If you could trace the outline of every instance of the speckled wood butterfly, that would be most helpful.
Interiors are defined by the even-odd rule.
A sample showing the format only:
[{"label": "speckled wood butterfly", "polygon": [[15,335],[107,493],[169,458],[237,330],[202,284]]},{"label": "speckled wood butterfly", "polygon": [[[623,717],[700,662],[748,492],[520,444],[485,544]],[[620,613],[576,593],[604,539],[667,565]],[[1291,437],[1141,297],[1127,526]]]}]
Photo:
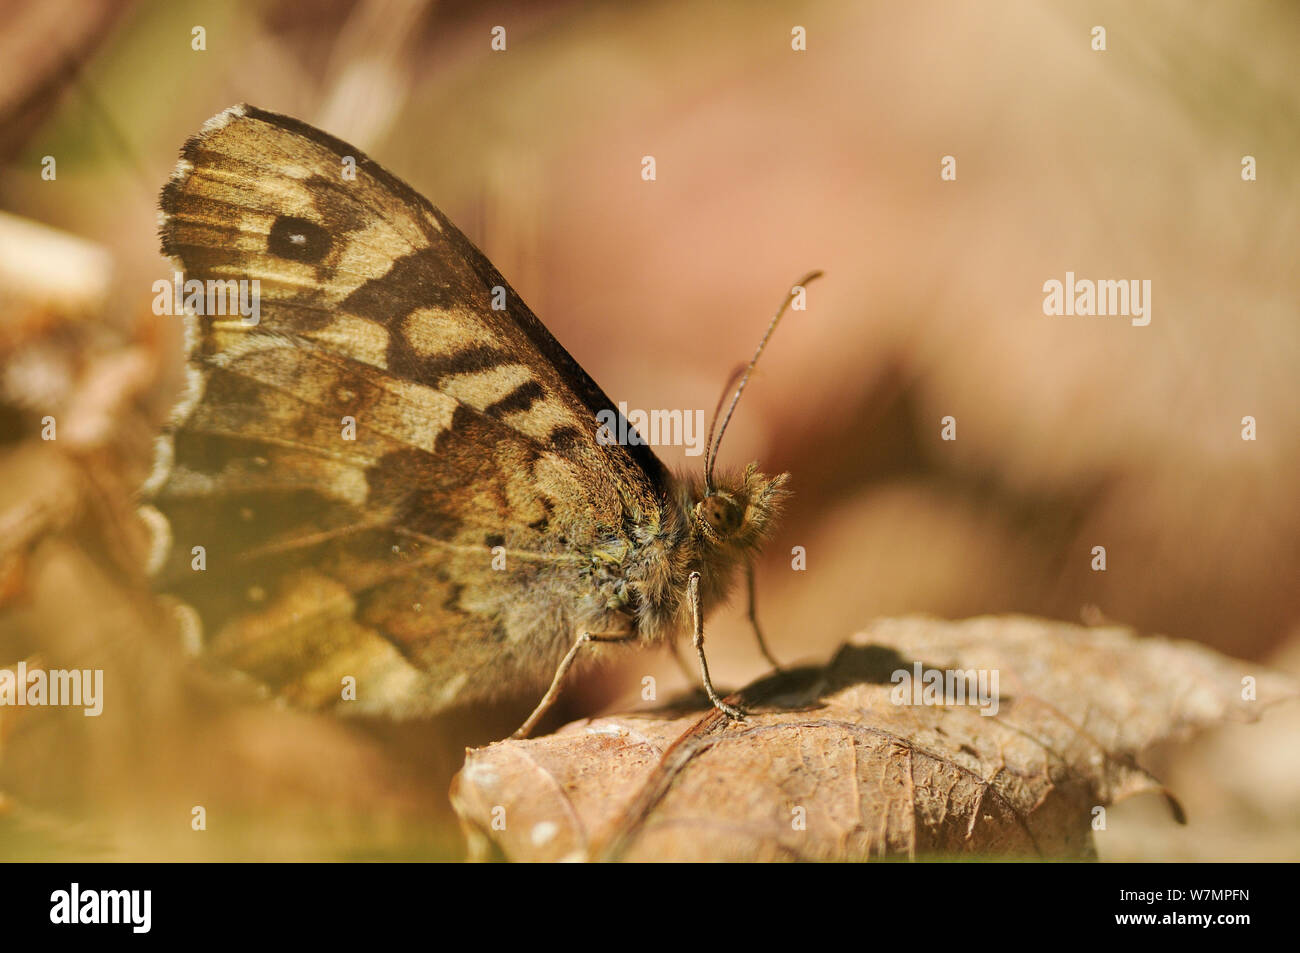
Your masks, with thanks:
[{"label": "speckled wood butterfly", "polygon": [[[433,205],[360,151],[300,121],[241,104],[213,117],[182,149],[180,165],[161,195],[161,247],[191,283],[256,283],[259,317],[190,314],[187,389],[167,426],[146,492],[171,540],[157,549],[156,574],[202,621],[203,650],[300,705],[403,715],[435,713],[465,702],[530,691],[546,694],[519,733],[526,734],[554,699],[571,663],[597,657],[613,642],[659,644],[692,630],[708,696],[732,717],[742,714],[715,694],[704,659],[701,605],[715,604],[773,526],[788,477],[767,478],[751,465],[741,475],[713,478],[717,446],[748,375],[736,379],[734,396],[697,478],[673,477],[647,446],[598,441],[598,413],[617,413],[609,399],[530,311],[485,256]],[[343,701],[351,679],[356,700]]]}]

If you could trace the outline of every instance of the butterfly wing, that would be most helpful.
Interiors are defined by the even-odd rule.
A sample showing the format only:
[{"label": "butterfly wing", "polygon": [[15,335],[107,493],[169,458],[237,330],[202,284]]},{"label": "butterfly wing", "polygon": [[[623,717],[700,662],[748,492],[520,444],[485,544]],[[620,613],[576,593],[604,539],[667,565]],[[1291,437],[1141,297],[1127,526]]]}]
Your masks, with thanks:
[{"label": "butterfly wing", "polygon": [[[596,438],[598,411],[616,412],[606,396],[527,308],[487,259],[430,203],[359,151],[297,120],[241,105],[218,115],[184,146],[180,166],[160,199],[162,249],[183,268],[186,280],[223,290],[227,307],[207,293],[191,329],[189,386],[163,438],[150,496],[171,525],[172,545],[160,577],[202,618],[208,650],[304,705],[337,703],[343,677],[357,678],[359,709],[399,712],[434,711],[548,677],[580,618],[605,610],[589,581],[591,552],[616,550],[629,525],[658,524],[669,478],[647,446],[602,445]],[[233,281],[256,293],[256,322],[232,312]]]}]

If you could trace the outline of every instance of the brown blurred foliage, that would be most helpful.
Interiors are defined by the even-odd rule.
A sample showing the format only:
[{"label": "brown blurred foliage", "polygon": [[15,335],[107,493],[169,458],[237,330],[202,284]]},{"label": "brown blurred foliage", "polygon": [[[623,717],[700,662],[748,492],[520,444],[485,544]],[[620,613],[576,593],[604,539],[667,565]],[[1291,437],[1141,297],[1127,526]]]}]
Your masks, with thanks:
[{"label": "brown blurred foliage", "polygon": [[[769,640],[781,659],[823,659],[868,617],[920,611],[953,618],[1011,610],[1064,620],[1102,619],[1200,641],[1231,655],[1300,669],[1300,499],[1293,490],[1300,454],[1300,337],[1292,279],[1300,228],[1296,9],[1275,3],[1099,5],[806,2],[789,6],[330,2],[306,12],[294,3],[7,4],[0,72],[0,208],[27,221],[0,222],[0,667],[37,654],[52,666],[104,661],[116,700],[99,720],[68,711],[3,713],[0,790],[9,793],[0,839],[16,855],[233,857],[456,856],[460,846],[444,796],[465,744],[502,736],[518,718],[509,710],[474,713],[453,726],[347,724],[289,712],[183,659],[144,588],[131,494],[148,468],[149,441],[178,385],[177,327],[149,312],[151,282],[169,273],[155,246],[155,201],[181,143],[204,119],[240,99],[299,116],[359,145],[431,198],[478,243],[612,399],[633,407],[708,408],[794,277],[815,266],[828,274],[776,336],[730,430],[722,462],[790,470],[797,499],[759,572],[759,602]],[[1234,769],[1197,786],[1212,852],[1300,857],[1300,755],[1292,747],[1261,762],[1230,745]],[[1042,284],[1065,274],[1152,280],[1152,321],[1042,315]],[[558,719],[632,701],[645,673],[679,685],[666,658],[635,655],[568,694]],[[763,671],[738,606],[711,616],[709,642],[716,679],[736,684]],[[1198,848],[1157,834],[1101,856],[1165,856]],[[86,245],[34,239],[28,221],[78,236]],[[192,805],[215,806],[206,836],[189,831]],[[39,420],[52,412],[68,442],[41,443]],[[508,51],[491,52],[489,29],[507,26]],[[1267,811],[1251,799],[1250,775],[1270,792]],[[656,156],[658,181],[641,181],[641,156]],[[1257,157],[1259,181],[1241,180],[1242,156]],[[1109,49],[1094,53],[1089,31],[1105,24]],[[957,181],[939,180],[943,155],[957,158]],[[944,415],[957,417],[958,440],[939,440]],[[808,50],[791,51],[793,25],[807,27]],[[1094,545],[1107,547],[1107,572],[1089,568]],[[791,547],[806,547],[807,571],[791,571]],[[663,449],[673,466],[699,466],[677,448]],[[1258,440],[1240,439],[1245,415],[1258,420]],[[45,155],[57,158],[57,180],[40,178]],[[206,28],[206,50],[190,49],[194,25]],[[1161,820],[1135,819],[1134,831],[1164,830]]]}]

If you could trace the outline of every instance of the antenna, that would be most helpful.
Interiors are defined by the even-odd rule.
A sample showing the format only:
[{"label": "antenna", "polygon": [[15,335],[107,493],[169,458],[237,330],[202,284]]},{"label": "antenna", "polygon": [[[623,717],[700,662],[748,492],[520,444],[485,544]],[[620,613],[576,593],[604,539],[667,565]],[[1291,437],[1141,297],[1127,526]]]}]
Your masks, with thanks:
[{"label": "antenna", "polygon": [[712,482],[712,467],[714,435],[723,406],[729,393],[746,369],[746,365],[742,363],[736,365],[731,372],[719,396],[711,422],[706,442],[704,462],[707,492],[711,494],[713,489]]},{"label": "antenna", "polygon": [[[724,434],[745,387],[759,358],[763,352],[776,327],[794,299],[797,291],[824,274],[817,270],[807,274],[794,284],[769,324],[753,356],[742,372],[740,368],[733,372],[720,397],[709,432],[709,440],[706,446],[705,475],[706,495],[711,495],[714,489],[713,470]],[[713,434],[725,396],[738,375],[740,379],[714,442]]]}]

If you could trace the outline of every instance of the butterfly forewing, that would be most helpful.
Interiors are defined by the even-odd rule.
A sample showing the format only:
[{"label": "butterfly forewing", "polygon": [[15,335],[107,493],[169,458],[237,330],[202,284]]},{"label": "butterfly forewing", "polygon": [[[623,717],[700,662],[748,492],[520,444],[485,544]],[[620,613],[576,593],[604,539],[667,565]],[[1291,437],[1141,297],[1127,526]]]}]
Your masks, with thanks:
[{"label": "butterfly forewing", "polygon": [[329,705],[339,700],[341,679],[356,677],[366,710],[431,711],[537,682],[573,639],[573,607],[596,596],[583,588],[591,550],[616,546],[629,526],[656,526],[667,492],[667,476],[649,448],[599,444],[596,412],[612,409],[609,400],[528,310],[484,256],[432,205],[354,148],[294,119],[236,106],[210,121],[183,149],[181,165],[162,194],[162,245],[191,281],[257,281],[259,321],[251,325],[234,316],[198,316],[190,358],[192,387],[165,435],[154,503],[169,519],[173,544],[161,578],[199,611],[209,650],[305,705]]}]

